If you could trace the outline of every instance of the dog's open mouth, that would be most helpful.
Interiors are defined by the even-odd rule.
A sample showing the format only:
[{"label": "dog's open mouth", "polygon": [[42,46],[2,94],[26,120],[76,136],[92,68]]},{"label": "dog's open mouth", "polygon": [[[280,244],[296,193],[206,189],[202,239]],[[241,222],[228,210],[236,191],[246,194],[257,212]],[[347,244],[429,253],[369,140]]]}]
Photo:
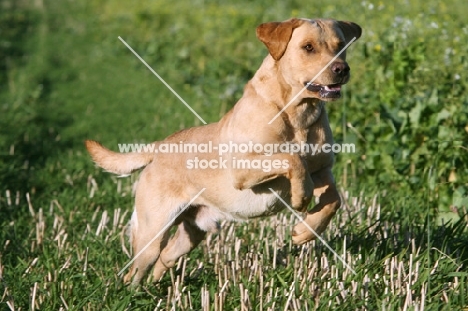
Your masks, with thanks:
[{"label": "dog's open mouth", "polygon": [[341,88],[342,84],[338,84],[324,85],[316,84],[307,82],[303,84],[306,86],[306,87],[308,91],[315,92],[319,92],[319,94],[321,98],[327,98],[331,99],[340,98],[341,96]]}]

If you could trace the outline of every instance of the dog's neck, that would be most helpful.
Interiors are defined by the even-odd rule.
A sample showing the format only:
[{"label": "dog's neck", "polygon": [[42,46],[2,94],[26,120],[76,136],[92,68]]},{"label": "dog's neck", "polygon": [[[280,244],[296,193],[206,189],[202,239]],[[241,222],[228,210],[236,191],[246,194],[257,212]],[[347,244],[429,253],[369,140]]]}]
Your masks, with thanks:
[{"label": "dog's neck", "polygon": [[[322,114],[326,113],[325,108],[325,102],[318,100],[314,98],[303,98],[299,104],[287,109],[284,111],[288,116],[294,128],[301,129],[307,129],[313,126],[320,118]],[[288,113],[288,109],[290,111],[294,109],[295,110],[295,114]],[[293,118],[290,117],[292,114]]]},{"label": "dog's neck", "polygon": [[[279,112],[287,105],[289,106],[282,112],[282,119],[296,130],[304,130],[310,128],[320,117],[322,113],[326,113],[324,107],[325,103],[319,99],[304,97],[307,91],[303,91],[295,100],[294,98],[302,89],[297,90],[290,87],[281,74],[276,61],[269,54],[264,60],[261,66],[252,79],[251,84],[259,96],[265,99],[268,103],[276,106]],[[290,103],[293,98],[294,102]]]}]

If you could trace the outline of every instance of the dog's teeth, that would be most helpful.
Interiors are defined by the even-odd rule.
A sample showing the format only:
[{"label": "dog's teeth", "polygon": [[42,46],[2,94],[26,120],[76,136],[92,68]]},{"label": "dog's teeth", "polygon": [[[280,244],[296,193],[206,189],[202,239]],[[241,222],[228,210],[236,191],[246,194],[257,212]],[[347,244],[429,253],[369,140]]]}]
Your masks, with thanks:
[{"label": "dog's teeth", "polygon": [[341,86],[339,85],[335,85],[331,86],[325,85],[324,88],[326,91],[337,91],[341,90]]}]

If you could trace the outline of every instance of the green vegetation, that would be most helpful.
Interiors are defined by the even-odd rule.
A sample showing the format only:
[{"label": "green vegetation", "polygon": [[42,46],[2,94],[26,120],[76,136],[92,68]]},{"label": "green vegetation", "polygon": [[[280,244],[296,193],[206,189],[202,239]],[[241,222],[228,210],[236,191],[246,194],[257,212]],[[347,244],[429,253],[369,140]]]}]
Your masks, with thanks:
[{"label": "green vegetation", "polygon": [[[0,0],[0,284],[2,309],[81,310],[404,310],[459,310],[468,308],[467,237],[468,183],[468,29],[466,21],[468,2],[460,0],[440,1],[313,1],[240,1],[229,3],[214,1],[98,1]],[[117,149],[117,143],[147,142],[162,138],[182,128],[201,124],[117,38],[121,36],[208,122],[217,121],[241,96],[243,87],[256,70],[267,51],[255,37],[255,26],[262,22],[294,17],[331,17],[360,23],[364,31],[362,38],[351,46],[348,56],[353,75],[342,99],[327,106],[337,142],[355,142],[358,153],[338,155],[334,171],[346,203],[323,236],[357,273],[353,274],[318,241],[302,247],[290,245],[290,229],[297,220],[289,213],[241,224],[225,223],[220,234],[212,235],[159,282],[132,289],[123,286],[117,274],[129,260],[124,230],[132,208],[131,186],[137,175],[122,180],[96,169],[85,152],[83,141],[89,137]]]}]

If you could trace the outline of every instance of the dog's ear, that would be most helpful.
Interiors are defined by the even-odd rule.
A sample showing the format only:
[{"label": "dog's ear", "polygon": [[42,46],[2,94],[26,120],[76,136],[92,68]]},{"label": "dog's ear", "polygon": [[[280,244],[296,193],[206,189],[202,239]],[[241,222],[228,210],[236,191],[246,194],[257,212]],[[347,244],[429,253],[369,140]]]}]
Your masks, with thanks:
[{"label": "dog's ear", "polygon": [[303,22],[299,19],[293,18],[282,22],[272,22],[264,23],[258,26],[256,30],[256,34],[259,40],[263,42],[268,49],[270,54],[275,60],[279,60],[283,55],[291,37],[293,30],[299,26]]},{"label": "dog's ear", "polygon": [[360,26],[355,23],[346,21],[338,21],[339,26],[343,33],[345,37],[346,43],[350,42],[354,37],[356,41],[358,39],[359,39],[362,33],[362,30]]}]

